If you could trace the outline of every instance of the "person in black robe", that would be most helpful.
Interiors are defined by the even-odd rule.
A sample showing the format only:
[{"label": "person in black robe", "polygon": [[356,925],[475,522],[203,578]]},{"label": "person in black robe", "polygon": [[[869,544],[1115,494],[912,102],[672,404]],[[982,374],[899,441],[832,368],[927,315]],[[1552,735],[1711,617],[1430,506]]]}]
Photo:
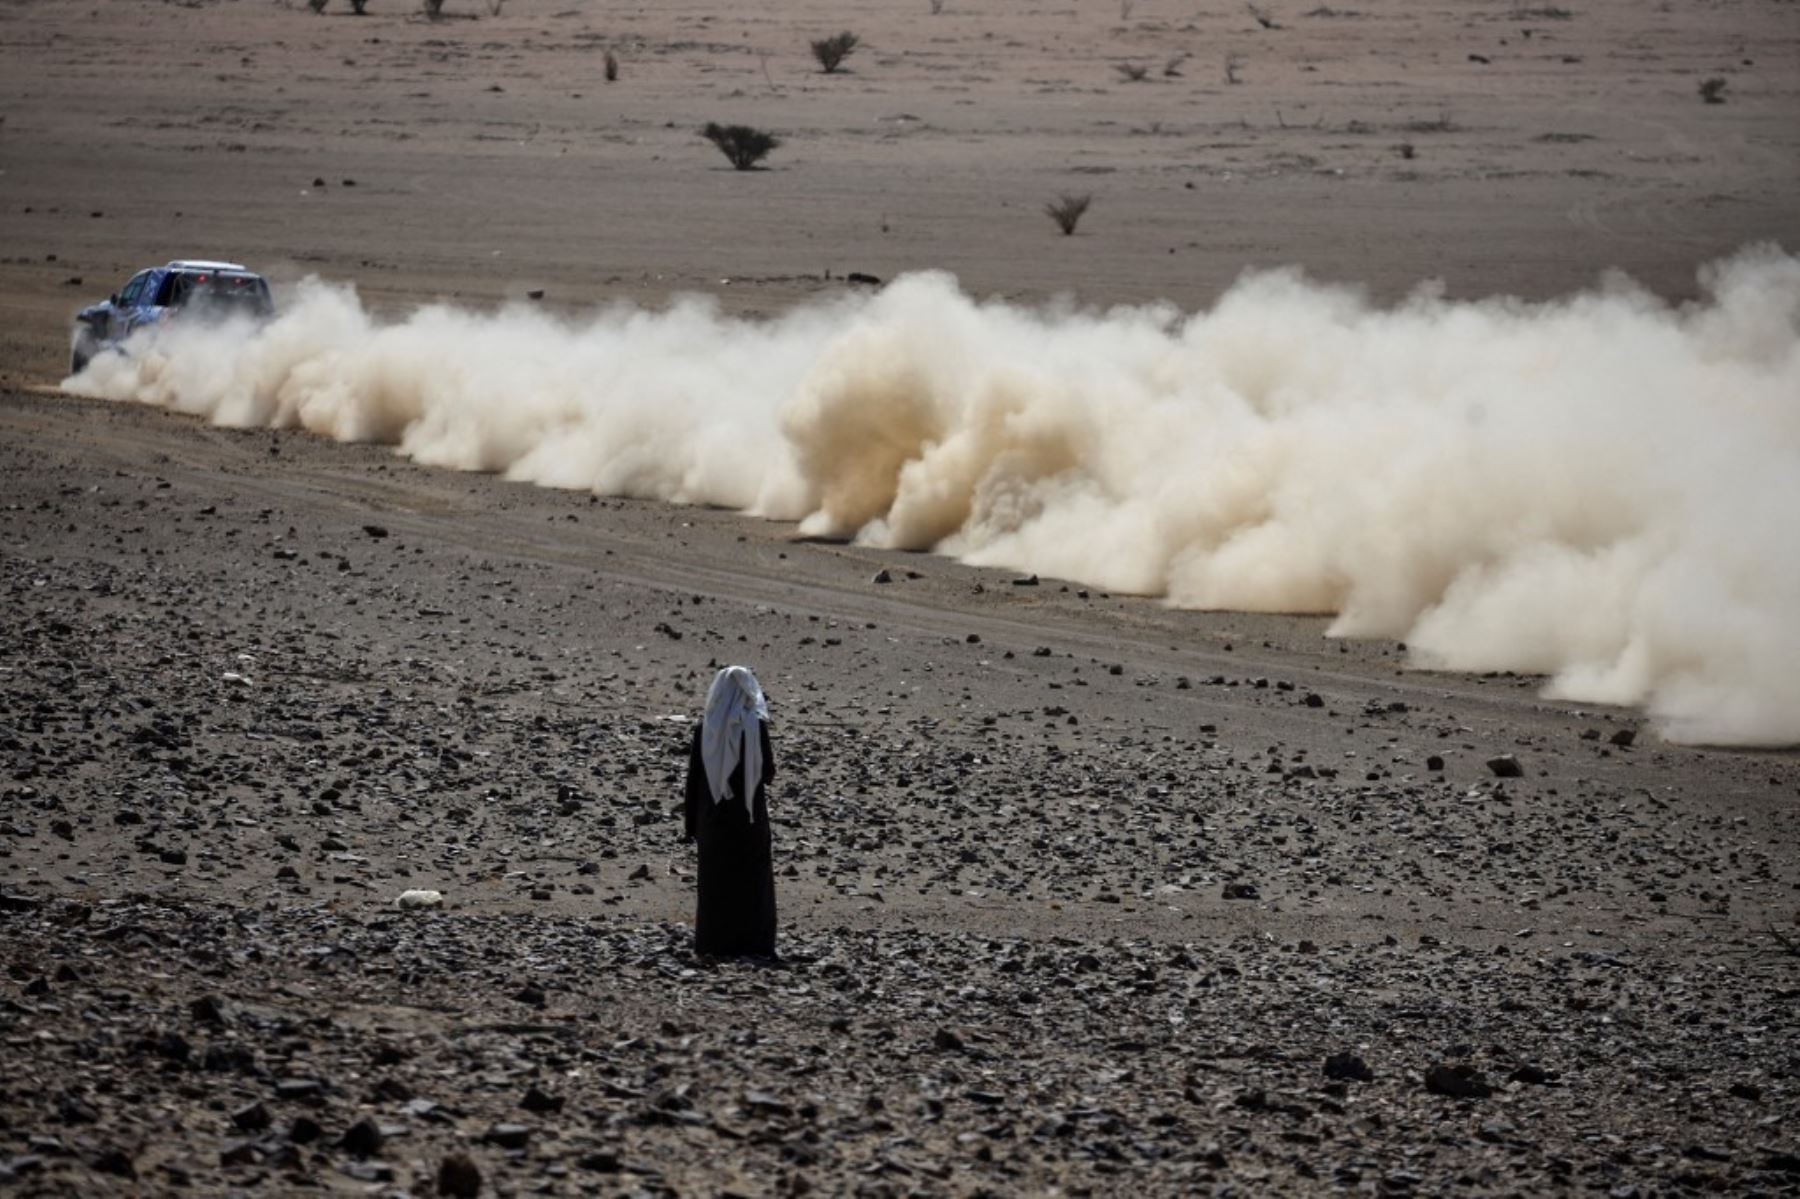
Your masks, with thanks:
[{"label": "person in black robe", "polygon": [[698,840],[698,891],[694,946],[700,955],[775,957],[776,914],[767,788],[776,771],[768,727],[766,702],[756,678],[746,667],[732,666],[720,671],[709,689],[705,717],[691,739],[685,802],[687,836]]}]

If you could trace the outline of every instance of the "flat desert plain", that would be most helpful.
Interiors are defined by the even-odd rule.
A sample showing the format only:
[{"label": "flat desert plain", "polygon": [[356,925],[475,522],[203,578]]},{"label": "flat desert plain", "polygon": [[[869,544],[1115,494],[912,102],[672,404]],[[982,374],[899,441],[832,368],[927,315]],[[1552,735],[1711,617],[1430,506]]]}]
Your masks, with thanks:
[{"label": "flat desert plain", "polygon": [[[1800,767],[1793,744],[1794,260],[1766,247],[1720,292],[1706,266],[1755,245],[1800,245],[1800,3],[976,3],[598,3],[369,0],[367,15],[260,0],[3,0],[0,19],[0,1183],[16,1194],[1783,1194],[1800,1188]],[[1202,601],[1251,585],[1212,558],[1149,582],[1106,554],[1062,570],[1070,540],[1137,546],[1115,510],[1092,538],[978,539],[1074,509],[1081,445],[1049,436],[1004,444],[968,497],[918,465],[947,445],[968,457],[1043,411],[1086,413],[1093,438],[1113,438],[1136,395],[1178,392],[1171,327],[1240,296],[1207,347],[1273,346],[1219,385],[1240,397],[1330,340],[1284,341],[1315,317],[1393,387],[1456,395],[1462,351],[1549,331],[1476,378],[1479,436],[1404,476],[1406,407],[1372,424],[1325,424],[1351,466],[1276,472],[1269,517],[1309,477],[1354,510],[1407,479],[1480,478],[1474,521],[1416,491],[1407,523],[1470,539],[1563,495],[1562,435],[1602,481],[1552,510],[1576,574],[1647,527],[1674,566],[1621,569],[1593,612],[1629,611],[1652,647],[1602,687],[1519,645],[1533,589],[1488,594],[1482,622],[1333,625],[1377,538],[1328,571],[1283,567],[1298,615]],[[685,744],[714,668],[737,661],[761,675],[774,722],[779,963],[709,962],[690,951],[695,856],[679,835]],[[278,284],[274,326],[133,349],[66,381],[71,313],[170,257],[234,258]],[[969,430],[892,424],[942,364],[901,353],[903,388],[835,383],[805,355],[887,322],[932,333],[1007,418]],[[734,171],[698,132],[712,121],[770,129],[782,142],[757,171]],[[654,461],[622,471],[609,404],[656,432]],[[865,513],[870,445],[917,496]],[[695,383],[683,390],[592,381],[620,359]],[[1461,668],[1427,669],[1420,649],[1499,629]],[[807,43],[846,30],[861,42],[837,73],[819,71]],[[1323,282],[1244,293],[1243,272],[1291,267]],[[1072,237],[1042,211],[1061,194],[1093,198]],[[1571,378],[1569,343],[1590,335],[1608,366]],[[1294,385],[1316,412],[1353,372]],[[1143,527],[1192,514],[1158,489]],[[1060,465],[1019,485],[1018,464],[1040,451]],[[1449,346],[1422,376],[1393,356]],[[411,888],[441,892],[441,907],[397,907]],[[810,424],[772,378],[818,401]],[[1592,394],[1603,420],[1558,423]],[[1121,362],[1110,392],[1087,366]]]}]

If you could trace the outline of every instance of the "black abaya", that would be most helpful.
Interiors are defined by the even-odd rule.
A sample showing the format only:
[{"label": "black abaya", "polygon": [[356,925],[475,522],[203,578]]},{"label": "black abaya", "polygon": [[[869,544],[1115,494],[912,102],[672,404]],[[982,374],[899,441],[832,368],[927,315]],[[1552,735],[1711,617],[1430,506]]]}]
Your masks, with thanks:
[{"label": "black abaya", "polygon": [[698,953],[719,956],[774,956],[776,920],[771,835],[767,806],[767,785],[775,774],[774,758],[766,721],[759,721],[763,768],[754,796],[755,819],[750,821],[744,800],[744,764],[741,757],[731,776],[730,797],[716,803],[711,794],[701,753],[701,726],[696,726],[691,744],[686,789],[686,833],[698,840],[698,895],[694,942]]}]

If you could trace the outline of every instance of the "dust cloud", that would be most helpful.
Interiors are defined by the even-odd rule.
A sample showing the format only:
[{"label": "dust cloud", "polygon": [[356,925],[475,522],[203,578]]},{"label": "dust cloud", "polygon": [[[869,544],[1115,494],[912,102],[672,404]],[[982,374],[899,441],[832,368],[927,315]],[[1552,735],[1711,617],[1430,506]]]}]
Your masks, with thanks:
[{"label": "dust cloud", "polygon": [[1450,302],[1428,285],[1392,308],[1286,270],[1246,276],[1205,313],[1152,305],[1103,311],[976,302],[944,274],[907,275],[877,293],[806,305],[772,321],[728,318],[702,297],[654,311],[618,306],[572,321],[520,306],[485,315],[434,305],[395,322],[373,320],[350,289],[309,280],[287,296],[282,315],[264,327],[170,328],[95,359],[68,392],[163,406],[224,425],[298,427],[343,440],[389,443],[414,460],[553,486],[736,508],[876,546],[921,549],[1203,608],[1335,613],[1334,635],[1402,638],[1419,667],[1545,673],[1551,696],[1646,707],[1671,740],[1718,744],[1800,744],[1800,258],[1763,247],[1702,268],[1702,300],[1673,307],[1618,276],[1557,302]]}]

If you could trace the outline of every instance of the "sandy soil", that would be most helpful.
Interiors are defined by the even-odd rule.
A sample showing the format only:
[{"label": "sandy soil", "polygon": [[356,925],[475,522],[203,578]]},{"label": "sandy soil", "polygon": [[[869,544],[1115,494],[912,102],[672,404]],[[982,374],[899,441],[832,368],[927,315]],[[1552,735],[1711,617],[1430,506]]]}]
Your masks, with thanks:
[{"label": "sandy soil", "polygon": [[[823,273],[951,269],[977,294],[1205,304],[1246,266],[1293,264],[1391,296],[1437,277],[1456,295],[1558,295],[1617,266],[1671,296],[1691,293],[1696,265],[1755,240],[1800,244],[1800,13],[1774,0],[1671,6],[1457,3],[1264,6],[1280,28],[1263,29],[1243,5],[968,3],[786,3],[743,11],[708,1],[647,5],[509,3],[496,18],[474,0],[449,0],[457,20],[425,22],[407,0],[374,0],[362,19],[334,0],[323,15],[260,0],[179,4],[132,0],[69,4],[7,0],[0,12],[0,298],[1,356],[14,378],[51,379],[64,356],[67,312],[115,287],[140,265],[177,253],[233,256],[283,276],[317,272],[401,301],[432,294],[493,298],[539,287],[569,306],[700,287],[746,309],[776,308],[823,286]],[[763,125],[788,139],[762,172],[734,173],[696,131],[712,120]],[[1060,239],[1039,209],[1059,192],[1092,192],[1095,204],[1074,238]],[[838,75],[820,74],[805,44],[846,26],[865,40]],[[1702,105],[1696,87],[1709,76],[1727,80],[1726,104]],[[602,78],[607,49],[621,62],[616,84]],[[1125,81],[1120,63],[1148,66],[1144,81]]]},{"label": "sandy soil", "polygon": [[[758,312],[840,284],[823,276],[946,266],[978,293],[1204,303],[1246,265],[1292,262],[1393,295],[1434,274],[1458,294],[1556,294],[1616,265],[1677,296],[1703,260],[1757,238],[1800,242],[1800,5],[1514,7],[1503,4],[1269,6],[1270,30],[1239,6],[781,5],[750,18],[722,5],[521,4],[429,23],[395,0],[363,18],[263,3],[0,4],[0,667],[1,1180],[24,1193],[435,1190],[444,1161],[466,1154],[488,1193],[1465,1192],[1791,1190],[1796,1186],[1800,880],[1794,755],[1671,748],[1623,713],[1542,701],[1534,679],[1404,672],[1397,645],[1325,640],[1323,620],[1175,612],[1146,601],[796,537],[794,529],[722,513],[528,489],[286,433],[245,433],[56,395],[69,311],[171,253],[231,255],[276,275],[346,278],[391,307],[442,294],[483,302],[539,287],[567,307],[699,287]],[[684,945],[693,864],[675,816],[684,732],[715,663],[753,663],[776,703],[784,969],[695,962]],[[693,132],[710,118],[767,124],[789,139],[764,172],[735,174]],[[812,71],[803,42],[845,26],[867,41],[841,77]],[[1077,237],[1060,239],[1037,209],[1053,193],[1096,194]],[[400,914],[391,901],[408,886],[443,890],[445,911]],[[1726,105],[1700,103],[1699,79],[1729,79]]]}]

